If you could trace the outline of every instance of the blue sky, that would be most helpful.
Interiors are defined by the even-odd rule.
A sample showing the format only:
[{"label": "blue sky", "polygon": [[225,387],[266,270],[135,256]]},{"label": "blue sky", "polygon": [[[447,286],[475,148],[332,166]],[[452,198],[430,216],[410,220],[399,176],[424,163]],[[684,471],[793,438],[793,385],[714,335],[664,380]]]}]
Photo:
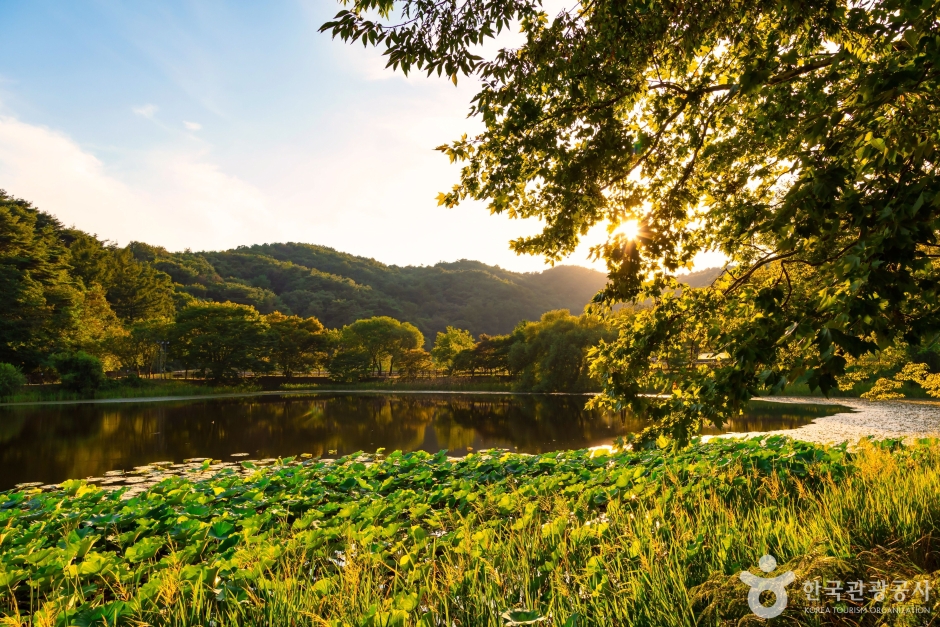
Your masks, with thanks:
[{"label": "blue sky", "polygon": [[[538,231],[539,223],[491,216],[481,203],[467,203],[453,210],[437,207],[435,196],[455,184],[460,170],[433,148],[481,127],[465,117],[476,84],[464,78],[456,88],[446,79],[402,75],[385,69],[381,51],[335,40],[317,30],[340,9],[334,0],[143,2],[8,0],[0,4],[4,35],[0,40],[0,188],[30,201],[66,222],[123,245],[134,239],[175,249],[205,250],[276,241],[312,242],[393,264],[427,264],[469,258],[524,272],[546,267],[540,258],[518,256],[508,250],[509,239]],[[600,226],[567,262],[594,266],[587,258],[589,245],[605,238]]]},{"label": "blue sky", "polygon": [[[522,271],[545,267],[540,258],[518,257],[507,249],[509,238],[536,231],[539,225],[490,216],[482,205],[469,203],[451,211],[437,206],[435,196],[455,183],[459,169],[432,148],[479,126],[465,117],[474,86],[466,79],[456,88],[444,79],[402,76],[385,70],[380,51],[344,44],[316,31],[339,7],[331,0],[303,2],[77,2],[9,1],[0,3],[4,37],[0,39],[0,186],[75,225],[122,244],[136,239],[176,249],[215,249],[262,242],[299,241],[321,244],[395,264],[428,264],[468,257]],[[570,262],[586,264],[586,251],[579,251]]]}]

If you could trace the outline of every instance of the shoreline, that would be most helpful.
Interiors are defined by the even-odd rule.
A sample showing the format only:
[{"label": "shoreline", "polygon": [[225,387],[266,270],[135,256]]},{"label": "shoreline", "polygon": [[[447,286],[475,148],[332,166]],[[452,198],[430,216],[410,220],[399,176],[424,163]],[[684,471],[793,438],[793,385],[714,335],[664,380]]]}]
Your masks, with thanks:
[{"label": "shoreline", "polygon": [[[703,440],[715,438],[785,435],[794,439],[815,444],[832,445],[845,442],[851,445],[867,437],[880,440],[889,439],[901,439],[907,442],[921,438],[940,437],[940,401],[913,399],[878,401],[843,397],[836,399],[825,399],[829,403],[849,407],[852,411],[814,418],[809,424],[793,429],[762,432],[744,432],[711,436],[703,436]],[[755,397],[755,400],[786,403],[804,403],[819,402],[820,398],[802,397]]]},{"label": "shoreline", "polygon": [[569,392],[521,392],[511,391],[429,390],[364,389],[363,389],[345,389],[274,390],[246,392],[228,392],[216,394],[196,395],[140,397],[127,397],[107,399],[89,399],[46,401],[41,400],[0,403],[0,408],[39,405],[107,404],[120,403],[136,403],[183,401],[262,396],[309,395],[334,393],[355,394],[436,394],[459,395],[500,395],[523,396],[595,396],[596,392],[573,393]]},{"label": "shoreline", "polygon": [[[549,396],[596,396],[600,392],[532,392],[505,390],[457,390],[435,389],[424,390],[383,388],[311,388],[292,390],[260,390],[240,392],[226,392],[202,394],[139,396],[95,399],[39,400],[0,402],[0,408],[45,405],[111,404],[186,401],[264,396],[307,395],[338,393],[351,394],[428,395],[432,394],[463,395]],[[844,404],[849,401],[872,402],[856,397],[832,397],[804,395],[775,397],[755,396],[753,400],[776,402],[799,403]],[[940,406],[940,400],[911,398],[894,401],[874,401],[878,403],[917,403]]]}]

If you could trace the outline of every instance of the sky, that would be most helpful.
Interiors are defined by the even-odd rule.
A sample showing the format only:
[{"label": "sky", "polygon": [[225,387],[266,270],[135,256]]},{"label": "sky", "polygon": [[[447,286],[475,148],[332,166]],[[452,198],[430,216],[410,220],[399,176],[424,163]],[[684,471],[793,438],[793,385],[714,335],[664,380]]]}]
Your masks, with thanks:
[{"label": "sky", "polygon": [[[261,243],[292,241],[318,244],[396,265],[425,265],[468,258],[518,271],[536,271],[547,267],[540,257],[518,256],[507,247],[511,238],[538,232],[540,223],[490,215],[483,203],[467,202],[452,210],[437,206],[436,195],[458,181],[459,167],[433,148],[480,129],[480,122],[466,117],[476,83],[396,73],[385,69],[381,50],[349,45],[317,30],[340,9],[336,0],[253,2],[177,1],[139,2],[8,0],[0,4],[4,35],[0,40],[0,187],[72,225],[122,245],[135,240],[178,250],[214,250]],[[599,227],[565,263],[602,267],[588,259],[588,246],[604,239]]]}]

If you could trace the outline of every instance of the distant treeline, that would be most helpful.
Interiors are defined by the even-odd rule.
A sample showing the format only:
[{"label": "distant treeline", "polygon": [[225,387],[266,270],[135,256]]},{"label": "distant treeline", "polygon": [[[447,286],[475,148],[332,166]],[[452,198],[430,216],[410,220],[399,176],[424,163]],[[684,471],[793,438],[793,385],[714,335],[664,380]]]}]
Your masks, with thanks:
[{"label": "distant treeline", "polygon": [[208,302],[187,305],[171,320],[154,320],[133,324],[125,332],[112,335],[90,349],[99,361],[119,366],[137,376],[169,369],[219,382],[233,380],[247,374],[277,373],[289,378],[298,374],[321,373],[338,382],[352,383],[376,377],[393,377],[410,380],[440,376],[504,375],[514,377],[518,389],[532,391],[584,391],[596,387],[588,371],[588,352],[603,339],[610,339],[616,331],[609,320],[591,315],[572,316],[567,310],[549,311],[537,322],[522,321],[512,333],[493,336],[482,334],[475,340],[468,331],[451,327],[438,333],[431,351],[424,350],[425,337],[414,325],[385,316],[362,319],[338,329],[327,329],[315,318],[284,315],[278,312],[264,315],[247,305]]}]

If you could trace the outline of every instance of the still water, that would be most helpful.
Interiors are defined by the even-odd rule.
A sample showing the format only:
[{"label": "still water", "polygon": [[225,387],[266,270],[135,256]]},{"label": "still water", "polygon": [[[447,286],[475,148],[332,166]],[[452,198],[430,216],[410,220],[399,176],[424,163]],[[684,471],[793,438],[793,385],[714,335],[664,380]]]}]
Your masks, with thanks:
[{"label": "still water", "polygon": [[[0,408],[0,491],[22,482],[56,483],[69,478],[83,478],[160,461],[178,462],[195,456],[234,461],[233,453],[258,459],[307,453],[327,457],[377,449],[436,452],[443,448],[460,455],[472,449],[503,448],[526,453],[583,448],[612,442],[615,437],[642,430],[647,424],[635,417],[584,409],[586,396],[475,394],[352,394],[339,392],[151,402],[7,406]],[[725,426],[724,432],[765,431],[794,428],[810,423],[814,418],[848,410],[835,405],[771,403],[756,401],[745,415]]]}]

